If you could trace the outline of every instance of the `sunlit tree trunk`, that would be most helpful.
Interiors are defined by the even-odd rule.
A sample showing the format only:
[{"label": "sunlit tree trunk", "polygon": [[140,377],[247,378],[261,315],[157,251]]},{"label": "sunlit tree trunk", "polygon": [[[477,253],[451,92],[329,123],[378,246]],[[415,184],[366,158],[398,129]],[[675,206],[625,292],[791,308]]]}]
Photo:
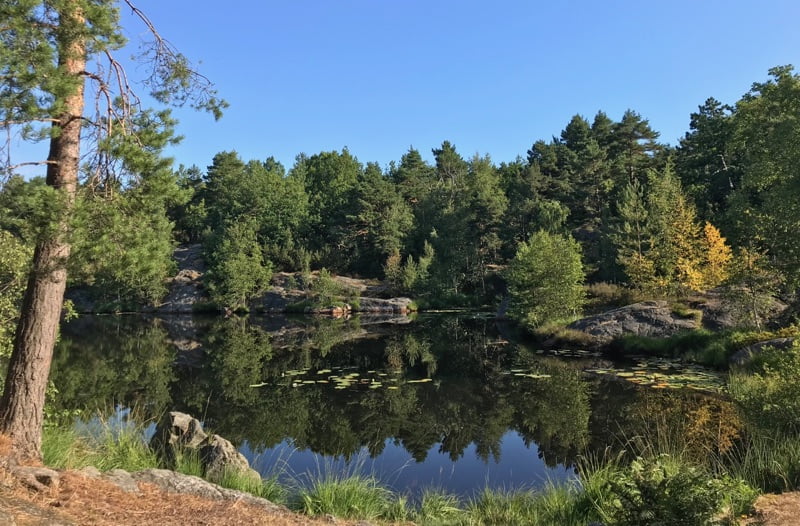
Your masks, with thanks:
[{"label": "sunlit tree trunk", "polygon": [[57,190],[59,213],[58,223],[38,242],[17,328],[3,394],[0,400],[0,431],[11,437],[13,453],[18,458],[40,459],[41,435],[45,397],[53,351],[57,336],[67,277],[66,264],[70,251],[67,231],[76,193],[79,167],[81,126],[84,103],[84,85],[83,76],[86,66],[86,50],[81,28],[85,22],[83,16],[73,5],[64,7],[60,17],[58,30],[59,64],[68,78],[74,79],[60,106],[63,110],[55,123],[49,149],[46,183]]}]

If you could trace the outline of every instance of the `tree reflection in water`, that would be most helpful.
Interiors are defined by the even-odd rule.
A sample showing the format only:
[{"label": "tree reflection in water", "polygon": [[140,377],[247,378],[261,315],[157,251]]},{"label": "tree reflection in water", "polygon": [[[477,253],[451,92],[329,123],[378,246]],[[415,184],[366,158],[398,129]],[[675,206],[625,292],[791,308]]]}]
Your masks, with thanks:
[{"label": "tree reflection in water", "polygon": [[60,394],[54,402],[55,409],[109,409],[118,404],[137,407],[144,416],[157,416],[166,410],[181,410],[203,418],[206,427],[259,455],[284,444],[328,458],[352,459],[366,453],[373,459],[402,447],[414,462],[424,464],[435,451],[455,462],[463,460],[467,451],[486,465],[517,466],[526,459],[503,458],[504,437],[515,435],[549,467],[573,467],[578,457],[660,429],[672,429],[684,434],[697,452],[729,446],[739,431],[730,405],[718,398],[642,389],[612,381],[587,378],[582,372],[587,362],[543,356],[527,346],[504,341],[492,320],[450,316],[422,317],[410,324],[380,324],[366,319],[334,320],[308,317],[278,322],[275,318],[197,320],[87,317],[65,326],[51,375]]}]

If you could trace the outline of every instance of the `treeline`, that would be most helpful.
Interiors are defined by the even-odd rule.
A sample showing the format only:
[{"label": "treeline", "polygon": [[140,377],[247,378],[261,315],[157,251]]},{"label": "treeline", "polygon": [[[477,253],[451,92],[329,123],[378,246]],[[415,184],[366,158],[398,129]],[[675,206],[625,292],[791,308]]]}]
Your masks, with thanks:
[{"label": "treeline", "polygon": [[[767,82],[758,83],[733,106],[709,98],[690,118],[690,129],[675,147],[663,143],[644,117],[629,109],[618,121],[599,111],[591,120],[576,114],[556,138],[536,141],[524,157],[496,164],[486,155],[464,156],[447,140],[434,150],[431,164],[414,147],[386,167],[359,161],[348,149],[299,156],[288,170],[273,158],[246,161],[233,152],[218,152],[206,170],[182,167],[174,172],[162,166],[123,188],[85,188],[75,233],[77,245],[72,282],[93,285],[109,300],[154,301],[163,293],[163,276],[169,271],[171,242],[203,242],[209,266],[208,289],[219,306],[238,307],[265,288],[275,270],[298,271],[324,268],[342,274],[388,279],[398,293],[425,295],[432,301],[463,304],[491,302],[505,291],[497,273],[515,257],[518,247],[538,231],[577,240],[588,281],[621,283],[658,295],[708,289],[732,278],[761,289],[793,293],[800,282],[800,124],[800,79],[789,65],[773,69]],[[2,228],[26,242],[36,235],[37,194],[47,191],[41,181],[12,180],[2,187]]]}]

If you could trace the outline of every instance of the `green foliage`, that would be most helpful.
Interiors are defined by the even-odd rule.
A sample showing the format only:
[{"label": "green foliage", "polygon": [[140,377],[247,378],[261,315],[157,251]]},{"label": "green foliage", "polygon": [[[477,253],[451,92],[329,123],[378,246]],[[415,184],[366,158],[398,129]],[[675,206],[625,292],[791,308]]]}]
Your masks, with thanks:
[{"label": "green foliage", "polygon": [[796,197],[800,191],[800,174],[796,168],[800,163],[800,122],[797,118],[800,107],[800,75],[796,74],[791,66],[781,66],[768,70],[771,78],[765,82],[754,83],[750,91],[737,103],[734,115],[734,142],[741,156],[742,175],[740,183],[729,199],[728,217],[733,231],[732,237],[742,245],[750,243],[769,251],[773,266],[783,272],[795,287],[800,281],[799,246],[796,233],[800,227],[800,210]]},{"label": "green foliage", "polygon": [[15,322],[18,315],[21,301],[27,281],[27,276],[32,253],[31,249],[10,233],[4,230],[0,230],[0,357],[6,357],[10,355],[14,332]]},{"label": "green foliage", "polygon": [[310,312],[348,305],[358,311],[360,291],[336,281],[328,269],[323,268],[312,278],[310,274],[302,280],[307,284],[306,295],[304,299],[287,306],[289,312]]},{"label": "green foliage", "polygon": [[769,265],[767,254],[743,246],[736,254],[732,263],[729,284],[724,293],[724,298],[738,324],[744,327],[750,327],[761,330],[769,315],[774,304],[774,298],[784,282],[784,275]]},{"label": "green foliage", "polygon": [[796,381],[800,374],[800,342],[796,342],[792,348],[784,350],[768,349],[762,350],[754,367],[755,371],[749,374],[740,372],[733,373],[728,385],[731,395],[743,409],[745,416],[759,427],[792,433],[800,432],[800,387]]},{"label": "green foliage", "polygon": [[727,478],[718,479],[710,476],[701,469],[666,455],[650,458],[637,458],[628,466],[616,469],[613,476],[604,475],[604,500],[595,504],[605,523],[617,525],[669,525],[676,524],[701,526],[714,523],[722,512],[738,511],[749,508],[757,494],[743,482]]},{"label": "green foliage", "polygon": [[246,308],[247,302],[266,288],[272,275],[272,268],[270,262],[265,260],[257,236],[255,225],[253,221],[228,222],[215,234],[206,249],[209,270],[205,277],[208,290],[212,301],[221,306],[235,310]]},{"label": "green foliage", "polygon": [[165,279],[174,272],[172,233],[172,225],[165,217],[163,207],[152,211],[144,201],[152,196],[131,190],[112,199],[96,196],[87,196],[76,209],[76,218],[81,224],[76,230],[73,244],[74,250],[70,261],[71,281],[76,284],[88,285],[101,304],[110,305],[110,310],[125,309],[136,310],[137,306],[157,304],[166,292]]},{"label": "green foliage", "polygon": [[520,244],[515,257],[510,264],[507,273],[511,303],[510,314],[529,328],[534,328],[548,321],[565,319],[576,315],[583,305],[585,298],[583,285],[584,277],[580,247],[577,242],[570,238],[539,231],[526,242]]},{"label": "green foliage", "polygon": [[64,199],[56,190],[45,184],[45,179],[41,177],[35,177],[27,181],[20,176],[12,176],[3,183],[0,193],[0,229],[8,231],[28,245],[32,246],[39,240],[52,235],[57,227],[57,221],[64,208]]}]

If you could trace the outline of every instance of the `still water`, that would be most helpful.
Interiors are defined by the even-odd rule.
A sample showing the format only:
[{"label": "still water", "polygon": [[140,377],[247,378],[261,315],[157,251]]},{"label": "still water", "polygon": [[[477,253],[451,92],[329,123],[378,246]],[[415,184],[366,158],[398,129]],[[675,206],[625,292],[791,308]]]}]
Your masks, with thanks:
[{"label": "still water", "polygon": [[616,365],[593,353],[550,353],[516,340],[509,328],[492,320],[472,316],[430,315],[411,320],[362,318],[343,320],[280,317],[240,319],[117,317],[84,317],[64,325],[51,376],[59,393],[56,409],[111,412],[120,407],[133,407],[139,418],[157,418],[167,410],[185,411],[202,420],[206,428],[233,441],[264,476],[278,473],[295,481],[332,470],[338,473],[369,472],[395,490],[416,494],[422,488],[438,487],[466,497],[485,487],[510,489],[531,488],[575,477],[575,465],[582,458],[601,455],[634,443],[637,437],[673,434],[701,454],[724,446],[737,432],[733,409],[723,398],[692,389],[653,389],[607,373]]}]

